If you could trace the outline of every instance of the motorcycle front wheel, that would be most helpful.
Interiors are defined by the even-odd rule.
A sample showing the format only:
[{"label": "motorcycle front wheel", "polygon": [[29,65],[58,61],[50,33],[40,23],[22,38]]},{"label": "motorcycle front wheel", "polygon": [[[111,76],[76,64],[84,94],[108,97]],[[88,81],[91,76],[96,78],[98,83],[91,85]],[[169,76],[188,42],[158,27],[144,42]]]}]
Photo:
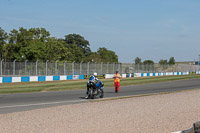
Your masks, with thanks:
[{"label": "motorcycle front wheel", "polygon": [[104,97],[104,93],[103,89],[99,90],[102,91],[100,93],[102,94],[98,97],[103,98]]}]

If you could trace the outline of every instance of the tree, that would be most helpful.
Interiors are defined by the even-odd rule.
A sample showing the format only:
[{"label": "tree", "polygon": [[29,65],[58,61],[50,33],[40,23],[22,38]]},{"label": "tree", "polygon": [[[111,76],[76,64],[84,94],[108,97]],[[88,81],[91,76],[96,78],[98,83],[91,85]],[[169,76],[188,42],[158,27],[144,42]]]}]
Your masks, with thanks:
[{"label": "tree", "polygon": [[97,62],[103,62],[103,60],[101,56],[99,56],[101,55],[96,52],[91,52],[93,53],[89,55],[91,56],[89,56],[87,61],[91,61],[90,62],[92,61]]},{"label": "tree", "polygon": [[9,36],[9,43],[16,44],[17,43],[18,31],[16,29],[12,29],[14,30],[10,31]]},{"label": "tree", "polygon": [[6,60],[12,60],[16,59],[17,61],[32,60],[42,60],[57,61],[55,60],[62,61],[74,61],[78,62],[85,61],[93,61],[91,60],[98,62],[108,62],[112,63],[113,62],[118,63],[118,56],[112,51],[105,48],[99,48],[97,52],[92,52],[89,46],[90,46],[89,41],[85,40],[81,35],[77,34],[70,34],[65,36],[65,39],[59,39],[54,37],[50,37],[50,33],[44,28],[36,28],[26,29],[20,26],[19,30],[13,29],[7,36],[7,34],[4,30],[0,28],[0,49],[1,53],[0,58]]},{"label": "tree", "polygon": [[103,48],[100,47],[97,51],[97,55],[98,53],[101,57],[103,62],[118,63],[118,57],[115,53],[114,51],[108,50],[107,48],[101,47]]},{"label": "tree", "polygon": [[167,65],[168,64],[167,60],[165,60],[161,59],[159,62],[160,65]]},{"label": "tree", "polygon": [[72,54],[68,48],[66,46],[65,48],[65,43],[64,41],[53,37],[49,37],[47,40],[46,46],[44,47],[46,47],[44,51],[45,55],[44,58],[45,56],[44,60],[55,61],[57,60],[62,61],[68,60],[69,62],[70,58],[68,58],[72,56]]},{"label": "tree", "polygon": [[4,48],[7,43],[8,36],[6,32],[0,27],[0,50],[1,54],[0,57],[2,60],[4,55],[5,49],[6,48]]},{"label": "tree", "polygon": [[31,28],[30,30],[29,28],[29,33],[30,31],[33,35],[34,40],[35,39],[39,39],[40,40],[43,42],[47,41],[47,40],[50,36],[49,30],[48,32],[45,28]]},{"label": "tree", "polygon": [[146,60],[142,63],[145,65],[154,65],[154,62],[151,60]]},{"label": "tree", "polygon": [[137,57],[135,59],[135,64],[141,64],[141,58]]},{"label": "tree", "polygon": [[50,34],[45,28],[36,28],[26,29],[20,26],[19,31],[15,29],[12,30],[9,35],[9,45],[12,45],[14,49],[14,52],[9,53],[7,58],[12,59],[17,59],[18,61],[25,60],[41,60],[45,59],[45,55],[48,54],[44,52],[46,49],[46,45],[48,41]]},{"label": "tree", "polygon": [[16,56],[15,49],[15,45],[11,43],[9,43],[5,45],[3,49],[4,53],[4,59],[6,63],[6,60],[10,61],[15,59],[15,54]]},{"label": "tree", "polygon": [[175,58],[174,57],[170,57],[169,61],[169,65],[174,65],[175,63]]},{"label": "tree", "polygon": [[66,35],[65,38],[65,42],[71,46],[73,47],[75,47],[71,45],[76,45],[82,49],[83,49],[83,53],[84,52],[83,54],[86,56],[89,56],[91,54],[91,50],[89,46],[90,46],[89,41],[85,40],[85,38],[78,34],[68,34],[70,35]]},{"label": "tree", "polygon": [[15,47],[15,59],[17,59],[19,61],[26,60],[26,59],[30,60],[34,60],[33,59],[29,57],[31,51],[32,51],[31,47],[32,49],[31,45],[33,45],[33,33],[26,29],[22,27],[21,28],[20,26],[19,31],[16,31],[15,29],[11,31],[10,38],[9,37],[9,42],[13,44]]}]

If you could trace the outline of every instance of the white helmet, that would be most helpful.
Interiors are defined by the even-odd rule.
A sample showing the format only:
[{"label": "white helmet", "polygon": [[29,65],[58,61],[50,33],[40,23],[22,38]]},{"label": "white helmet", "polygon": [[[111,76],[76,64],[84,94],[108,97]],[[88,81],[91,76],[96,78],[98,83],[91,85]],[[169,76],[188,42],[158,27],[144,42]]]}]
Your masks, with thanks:
[{"label": "white helmet", "polygon": [[97,75],[97,73],[95,71],[93,75],[96,77]]}]

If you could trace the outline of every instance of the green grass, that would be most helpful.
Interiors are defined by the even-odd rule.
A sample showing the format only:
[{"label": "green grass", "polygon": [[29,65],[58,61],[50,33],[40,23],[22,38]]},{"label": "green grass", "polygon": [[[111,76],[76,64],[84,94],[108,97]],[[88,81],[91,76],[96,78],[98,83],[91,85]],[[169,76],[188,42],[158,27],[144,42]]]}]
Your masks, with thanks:
[{"label": "green grass", "polygon": [[[37,82],[19,83],[8,83],[0,84],[0,94],[17,93],[39,92],[52,91],[68,90],[77,89],[86,89],[86,86],[87,80],[70,80],[72,81],[66,80],[68,81],[55,81],[41,82]],[[163,82],[177,80],[189,79],[196,78],[200,78],[200,75],[185,75],[183,76],[167,76],[151,77],[133,78],[127,78],[121,79],[120,85],[123,86],[131,85],[144,84],[160,82]],[[102,79],[103,83],[104,83],[105,87],[113,87],[114,85],[113,79]]]}]

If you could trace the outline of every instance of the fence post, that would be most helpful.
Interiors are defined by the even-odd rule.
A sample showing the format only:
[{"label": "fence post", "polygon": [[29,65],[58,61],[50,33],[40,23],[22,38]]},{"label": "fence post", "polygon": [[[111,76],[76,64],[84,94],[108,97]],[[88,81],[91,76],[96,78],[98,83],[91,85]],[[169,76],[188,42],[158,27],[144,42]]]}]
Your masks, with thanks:
[{"label": "fence post", "polygon": [[36,62],[36,77],[38,74],[38,59]]},{"label": "fence post", "polygon": [[64,75],[66,75],[66,61],[64,61]]},{"label": "fence post", "polygon": [[113,63],[113,75],[115,72],[114,71],[114,67],[115,63]]},{"label": "fence post", "polygon": [[57,62],[59,61],[56,61],[55,64],[55,75],[57,75]]},{"label": "fence post", "polygon": [[109,72],[109,62],[107,62],[107,75]]},{"label": "fence post", "polygon": [[13,62],[13,75],[15,75],[15,66],[16,58]]},{"label": "fence post", "polygon": [[120,64],[121,63],[118,63],[118,70],[121,75]]},{"label": "fence post", "polygon": [[90,60],[88,63],[87,71],[87,75],[89,75],[89,70]]},{"label": "fence post", "polygon": [[103,62],[101,62],[101,74],[103,74]]},{"label": "fence post", "polygon": [[80,64],[80,76],[82,73],[82,62],[84,61],[81,61]]},{"label": "fence post", "polygon": [[97,72],[96,67],[96,63],[98,62],[95,62],[95,72]]},{"label": "fence post", "polygon": [[74,62],[76,61],[73,61],[72,64],[72,75],[74,75]]},{"label": "fence post", "polygon": [[48,61],[47,59],[46,64],[46,76],[48,73],[48,68],[47,67],[49,59]]},{"label": "fence post", "polygon": [[27,61],[29,60],[25,60],[25,76],[27,72]]},{"label": "fence post", "polygon": [[1,77],[3,74],[3,63],[4,59],[2,59],[1,62]]}]

